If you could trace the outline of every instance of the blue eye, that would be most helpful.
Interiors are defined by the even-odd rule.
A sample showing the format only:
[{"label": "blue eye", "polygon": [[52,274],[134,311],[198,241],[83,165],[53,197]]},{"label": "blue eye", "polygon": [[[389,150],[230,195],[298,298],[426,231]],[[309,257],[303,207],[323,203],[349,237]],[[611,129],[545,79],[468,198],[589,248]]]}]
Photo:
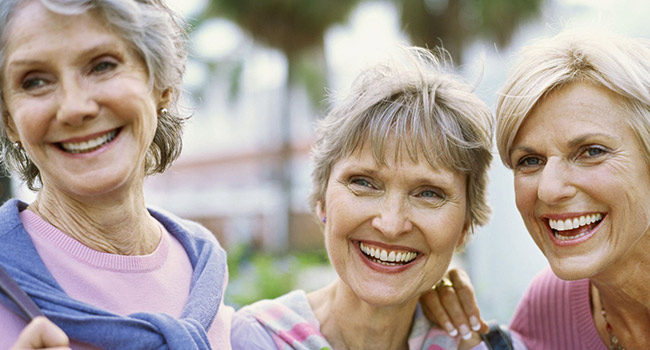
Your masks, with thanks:
[{"label": "blue eye", "polygon": [[606,154],[606,150],[601,147],[596,147],[595,146],[587,148],[583,154],[585,154],[589,157],[596,157],[604,154],[605,152]]},{"label": "blue eye", "polygon": [[542,160],[536,157],[529,156],[523,158],[519,160],[517,164],[518,166],[531,167],[538,166],[542,164]]},{"label": "blue eye", "polygon": [[439,194],[432,190],[424,190],[426,191],[422,191],[419,195],[421,197],[432,198],[436,197],[440,197],[440,195]]},{"label": "blue eye", "polygon": [[45,85],[46,83],[44,79],[38,78],[29,78],[25,80],[21,83],[21,88],[25,90],[32,90]]},{"label": "blue eye", "polygon": [[372,188],[373,186],[370,182],[362,178],[357,178],[359,179],[354,179],[350,182],[353,184],[360,185],[358,186],[368,187]]},{"label": "blue eye", "polygon": [[100,62],[94,66],[92,70],[95,72],[102,72],[106,71],[111,70],[117,66],[114,62],[108,61],[102,61]]}]

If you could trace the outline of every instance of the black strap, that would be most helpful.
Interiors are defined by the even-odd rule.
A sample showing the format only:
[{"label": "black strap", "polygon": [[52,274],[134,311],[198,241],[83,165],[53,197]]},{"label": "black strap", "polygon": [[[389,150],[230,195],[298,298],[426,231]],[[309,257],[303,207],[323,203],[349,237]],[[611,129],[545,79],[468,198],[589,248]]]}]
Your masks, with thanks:
[{"label": "black strap", "polygon": [[483,341],[486,345],[489,350],[514,350],[512,339],[510,333],[506,328],[501,326],[495,321],[488,322],[489,329],[488,333],[484,334],[480,334]]},{"label": "black strap", "polygon": [[43,316],[43,314],[39,308],[34,302],[5,270],[1,265],[0,268],[0,291],[4,292],[24,313],[28,317],[27,322],[38,316]]}]

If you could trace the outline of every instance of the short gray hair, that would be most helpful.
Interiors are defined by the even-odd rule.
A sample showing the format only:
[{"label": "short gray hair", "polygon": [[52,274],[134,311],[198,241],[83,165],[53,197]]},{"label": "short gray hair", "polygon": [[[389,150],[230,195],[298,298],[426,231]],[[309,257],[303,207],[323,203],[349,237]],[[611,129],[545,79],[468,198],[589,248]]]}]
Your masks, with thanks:
[{"label": "short gray hair", "polygon": [[312,148],[311,154],[314,165],[312,174],[313,186],[310,203],[314,211],[319,202],[324,203],[328,180],[333,165],[342,158],[349,156],[365,144],[370,145],[376,161],[380,164],[386,164],[385,139],[390,135],[396,135],[396,155],[405,152],[410,159],[416,162],[420,153],[432,167],[441,166],[467,175],[467,201],[469,229],[486,224],[489,218],[490,210],[486,197],[487,173],[491,160],[493,118],[490,109],[472,92],[472,88],[452,73],[451,64],[445,64],[446,53],[439,49],[439,59],[431,51],[415,47],[408,47],[401,50],[407,60],[394,60],[376,65],[362,72],[357,78],[349,95],[317,124],[317,140]]},{"label": "short gray hair", "polygon": [[[167,113],[159,115],[154,139],[148,150],[145,165],[146,174],[151,174],[165,171],[181,152],[183,125],[187,117],[182,115],[178,105],[187,56],[187,34],[185,22],[161,0],[37,0],[52,11],[67,15],[78,14],[93,10],[112,28],[138,53],[145,63],[149,77],[149,83],[152,90],[162,92],[168,90],[173,94]],[[31,190],[38,190],[41,181],[39,170],[24,152],[13,147],[4,127],[0,127],[0,146],[2,150],[2,161],[6,168],[19,174]],[[12,16],[27,0],[0,0],[0,67],[4,67],[7,29],[11,23]],[[3,118],[9,117],[3,98],[0,98],[0,109]],[[0,97],[2,93],[0,85]]]},{"label": "short gray hair", "polygon": [[509,168],[513,167],[509,155],[512,145],[521,126],[536,105],[553,91],[572,82],[585,82],[608,89],[621,97],[621,105],[628,111],[626,121],[635,132],[645,151],[646,162],[650,165],[650,40],[629,38],[607,33],[598,33],[567,30],[551,38],[540,39],[524,48],[499,94],[496,111],[497,119],[496,136],[498,148],[502,162]]}]

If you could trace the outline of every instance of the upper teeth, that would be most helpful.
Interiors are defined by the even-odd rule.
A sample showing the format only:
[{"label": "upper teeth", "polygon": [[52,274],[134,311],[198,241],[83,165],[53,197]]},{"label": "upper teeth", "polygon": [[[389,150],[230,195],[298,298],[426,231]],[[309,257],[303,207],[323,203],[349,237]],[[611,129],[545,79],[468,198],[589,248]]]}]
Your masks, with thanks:
[{"label": "upper teeth", "polygon": [[360,249],[367,255],[375,258],[384,262],[401,262],[405,263],[414,260],[417,256],[417,252],[397,251],[388,251],[383,249],[366,246],[364,243],[360,243]]},{"label": "upper teeth", "polygon": [[81,153],[90,151],[110,141],[115,137],[117,133],[117,129],[116,129],[94,139],[88,140],[87,141],[72,143],[74,142],[67,142],[61,143],[61,147],[66,151],[73,153]]},{"label": "upper teeth", "polygon": [[561,231],[570,230],[599,221],[602,219],[602,214],[598,213],[594,214],[586,215],[571,219],[561,220],[557,220],[549,219],[549,226],[553,229],[557,231]]}]

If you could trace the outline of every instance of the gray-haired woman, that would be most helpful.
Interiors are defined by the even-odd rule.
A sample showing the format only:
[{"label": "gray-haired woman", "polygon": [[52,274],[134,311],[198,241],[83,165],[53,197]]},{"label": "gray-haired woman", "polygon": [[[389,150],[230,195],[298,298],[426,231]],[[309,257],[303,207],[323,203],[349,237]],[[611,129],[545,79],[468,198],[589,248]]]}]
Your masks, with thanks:
[{"label": "gray-haired woman", "polygon": [[[0,208],[0,263],[36,303],[43,313],[70,336],[72,348],[151,348],[200,349],[229,347],[231,309],[223,306],[222,298],[227,279],[225,253],[211,234],[201,226],[146,207],[143,192],[144,176],[164,171],[180,153],[183,118],[177,108],[186,55],[184,30],[181,20],[160,0],[3,0],[0,4],[0,72],[3,163],[39,193],[31,204],[10,200]],[[11,299],[0,293],[0,348],[9,348],[26,324],[25,316]]]},{"label": "gray-haired woman", "polygon": [[[452,338],[443,330],[428,322],[418,307],[418,298],[442,278],[455,250],[463,244],[474,228],[486,223],[490,212],[485,196],[488,169],[492,156],[492,117],[488,107],[430,52],[423,49],[409,48],[390,62],[372,67],[358,77],[351,93],[320,122],[317,129],[318,139],[312,150],[314,165],[311,204],[323,226],[327,252],[339,277],[328,286],[310,293],[295,291],[277,299],[261,301],[238,311],[233,321],[233,349],[458,349],[461,333]],[[468,328],[462,331],[462,338],[479,343]],[[466,342],[460,348],[474,345]]]}]

